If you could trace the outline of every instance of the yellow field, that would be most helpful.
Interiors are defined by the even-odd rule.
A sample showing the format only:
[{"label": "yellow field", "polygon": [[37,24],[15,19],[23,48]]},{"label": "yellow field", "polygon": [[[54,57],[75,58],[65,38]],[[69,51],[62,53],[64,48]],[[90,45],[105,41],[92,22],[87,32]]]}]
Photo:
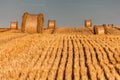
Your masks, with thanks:
[{"label": "yellow field", "polygon": [[10,30],[7,28],[0,28],[0,32],[4,32]]},{"label": "yellow field", "polygon": [[80,29],[75,28],[69,29],[66,28],[66,30],[61,28],[62,29],[56,29],[53,34],[44,34],[46,33],[40,34],[32,34],[22,33],[18,31],[9,31],[0,33],[0,80],[120,80],[120,34],[119,30],[115,29],[108,29],[112,31],[107,34],[108,35],[93,35],[90,29],[85,29],[86,31],[85,32]]}]

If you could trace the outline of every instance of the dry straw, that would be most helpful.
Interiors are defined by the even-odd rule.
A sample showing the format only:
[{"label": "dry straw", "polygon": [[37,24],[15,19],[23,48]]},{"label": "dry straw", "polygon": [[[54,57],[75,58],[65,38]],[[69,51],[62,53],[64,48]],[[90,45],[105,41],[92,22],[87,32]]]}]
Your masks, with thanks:
[{"label": "dry straw", "polygon": [[115,25],[113,24],[108,24],[108,27],[113,27]]},{"label": "dry straw", "polygon": [[107,27],[109,27],[105,24],[103,24],[103,26],[105,30],[105,34],[107,34]]},{"label": "dry straw", "polygon": [[42,13],[38,14],[30,14],[27,12],[23,14],[22,21],[22,30],[21,28],[22,32],[35,33],[42,33],[44,29],[44,15]]},{"label": "dry straw", "polygon": [[48,20],[48,29],[55,29],[56,25],[56,20]]},{"label": "dry straw", "polygon": [[37,32],[39,33],[43,33],[44,27],[44,16],[41,12],[37,17]]},{"label": "dry straw", "polygon": [[94,34],[106,34],[107,33],[106,29],[107,31],[107,28],[103,26],[96,26],[95,24],[94,29]]},{"label": "dry straw", "polygon": [[92,27],[92,20],[91,19],[89,20],[85,20],[85,27]]},{"label": "dry straw", "polygon": [[10,25],[10,29],[18,29],[18,22],[11,22]]}]

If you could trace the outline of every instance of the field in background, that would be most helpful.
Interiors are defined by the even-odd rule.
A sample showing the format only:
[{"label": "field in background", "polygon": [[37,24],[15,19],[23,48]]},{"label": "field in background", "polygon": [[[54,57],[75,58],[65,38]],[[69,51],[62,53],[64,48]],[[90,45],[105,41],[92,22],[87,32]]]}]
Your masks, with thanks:
[{"label": "field in background", "polygon": [[[108,34],[106,35],[93,35],[93,33],[92,29],[88,28],[58,28],[54,30],[45,30],[43,34],[35,34],[21,33],[20,30],[13,30],[0,33],[0,80],[81,80],[120,80],[120,32],[118,29],[112,28],[108,28]],[[46,34],[48,33],[53,33],[51,34]]]},{"label": "field in background", "polygon": [[4,32],[10,30],[9,28],[0,28],[0,32]]}]

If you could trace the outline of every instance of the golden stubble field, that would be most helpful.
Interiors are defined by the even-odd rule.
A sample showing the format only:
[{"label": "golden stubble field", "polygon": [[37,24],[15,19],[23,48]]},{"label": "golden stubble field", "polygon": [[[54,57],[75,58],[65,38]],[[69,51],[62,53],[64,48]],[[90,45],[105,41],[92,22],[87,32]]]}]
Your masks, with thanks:
[{"label": "golden stubble field", "polygon": [[[85,32],[81,30],[75,28],[69,29],[66,28],[66,30],[61,28],[61,30],[57,28],[55,32],[54,30],[54,34],[44,34],[46,33],[40,34],[32,34],[22,33],[18,31],[11,31],[1,32],[0,35],[0,80],[120,80],[120,34],[119,30],[112,29],[108,30],[113,32],[109,32],[109,34],[105,35],[93,35],[89,30],[85,29],[86,30]],[[112,34],[112,33],[116,33],[117,34]]]}]

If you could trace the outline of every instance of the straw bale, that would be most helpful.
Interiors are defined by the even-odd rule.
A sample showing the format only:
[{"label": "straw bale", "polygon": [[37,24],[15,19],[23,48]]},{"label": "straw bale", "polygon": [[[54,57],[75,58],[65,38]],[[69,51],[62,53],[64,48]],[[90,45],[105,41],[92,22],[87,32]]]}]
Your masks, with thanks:
[{"label": "straw bale", "polygon": [[39,33],[43,33],[44,27],[44,16],[41,12],[37,17],[37,32]]},{"label": "straw bale", "polygon": [[27,17],[27,15],[30,13],[26,12],[25,12],[22,17],[22,22],[21,31],[24,32],[25,32],[25,25]]},{"label": "straw bale", "polygon": [[10,25],[10,29],[18,29],[18,22],[11,22]]},{"label": "straw bale", "polygon": [[101,26],[94,26],[94,33],[97,34],[106,34],[106,32],[105,27]]},{"label": "straw bale", "polygon": [[105,34],[107,34],[107,31],[108,25],[106,24],[101,25],[103,26],[105,30]]},{"label": "straw bale", "polygon": [[[22,32],[35,33],[42,33],[43,28],[44,24],[43,26],[44,22],[44,17],[42,13],[38,14],[30,14],[26,12],[27,13],[24,13],[22,21],[22,30],[21,28]],[[41,31],[41,29],[42,29],[42,30]]]},{"label": "straw bale", "polygon": [[108,24],[108,27],[113,27],[115,25],[113,24]]},{"label": "straw bale", "polygon": [[56,20],[48,20],[48,29],[55,29],[56,25]]},{"label": "straw bale", "polygon": [[107,27],[107,24],[103,24],[104,27]]},{"label": "straw bale", "polygon": [[92,20],[85,20],[85,27],[92,27]]}]

